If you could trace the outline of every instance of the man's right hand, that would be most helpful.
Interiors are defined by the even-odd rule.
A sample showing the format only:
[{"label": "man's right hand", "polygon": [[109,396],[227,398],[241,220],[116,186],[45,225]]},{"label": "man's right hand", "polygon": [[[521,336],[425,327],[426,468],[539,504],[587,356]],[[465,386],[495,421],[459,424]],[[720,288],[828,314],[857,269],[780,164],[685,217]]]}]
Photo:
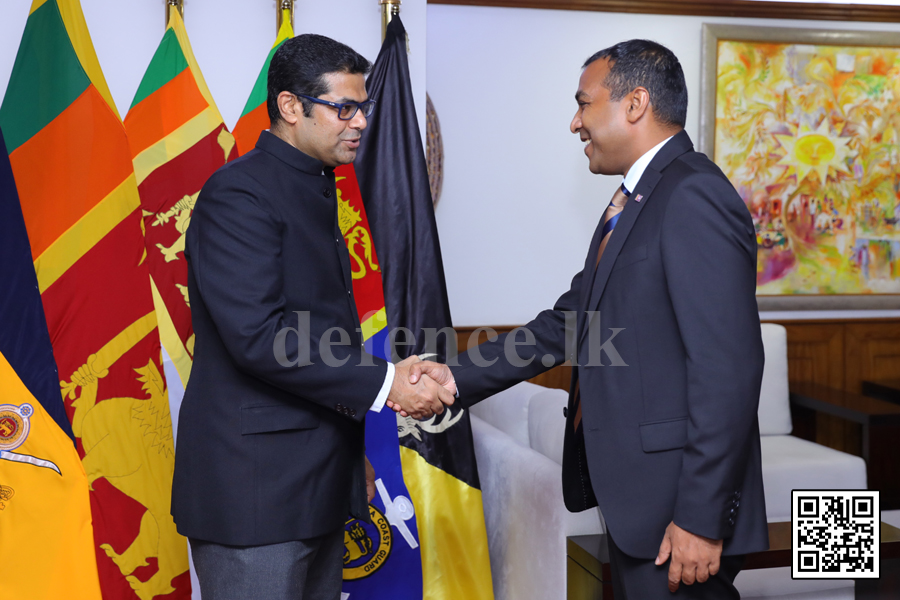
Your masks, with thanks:
[{"label": "man's right hand", "polygon": [[410,416],[416,419],[424,419],[443,412],[444,405],[451,406],[455,399],[452,393],[426,375],[418,377],[416,384],[410,383],[410,365],[421,361],[418,357],[412,356],[395,365],[395,373],[388,401],[392,408],[397,407],[403,416]]}]

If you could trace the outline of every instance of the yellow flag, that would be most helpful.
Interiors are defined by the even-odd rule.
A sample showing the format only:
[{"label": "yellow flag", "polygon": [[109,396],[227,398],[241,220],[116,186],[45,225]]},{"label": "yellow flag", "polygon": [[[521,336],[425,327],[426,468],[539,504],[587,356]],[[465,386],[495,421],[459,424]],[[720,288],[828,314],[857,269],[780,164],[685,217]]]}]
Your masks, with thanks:
[{"label": "yellow flag", "polygon": [[94,547],[87,477],[72,441],[60,428],[25,386],[4,355],[0,353],[0,483],[0,562],[4,574],[0,579],[0,598],[44,600],[99,600],[101,596]]}]

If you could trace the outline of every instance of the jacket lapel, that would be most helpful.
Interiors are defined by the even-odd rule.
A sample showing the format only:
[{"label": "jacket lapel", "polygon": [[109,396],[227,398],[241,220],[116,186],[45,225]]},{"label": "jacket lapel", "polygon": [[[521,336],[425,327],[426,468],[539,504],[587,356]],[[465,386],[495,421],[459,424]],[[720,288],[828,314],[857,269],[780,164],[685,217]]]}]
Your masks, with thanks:
[{"label": "jacket lapel", "polygon": [[[592,239],[582,272],[581,291],[579,298],[579,305],[577,315],[576,331],[581,332],[584,324],[586,306],[590,297],[590,292],[595,276],[594,264],[601,239],[603,220],[602,214]],[[572,388],[574,390],[574,382]]]},{"label": "jacket lapel", "polygon": [[[652,193],[662,176],[661,172],[679,156],[693,149],[692,141],[683,129],[661,148],[645,170],[631,195],[622,212],[596,270],[589,293],[585,292],[586,300],[584,311],[596,310],[599,304],[617,257],[637,219],[640,212],[650,199]],[[586,333],[588,324],[585,314],[579,332],[579,348]],[[594,246],[594,256],[596,256],[596,246]]]}]

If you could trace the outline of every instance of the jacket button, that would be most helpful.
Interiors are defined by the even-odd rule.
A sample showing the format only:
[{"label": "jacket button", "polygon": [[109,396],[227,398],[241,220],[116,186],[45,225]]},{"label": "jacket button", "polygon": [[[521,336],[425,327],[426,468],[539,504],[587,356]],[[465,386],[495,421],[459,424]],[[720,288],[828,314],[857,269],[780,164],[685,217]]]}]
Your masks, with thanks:
[{"label": "jacket button", "polygon": [[566,419],[567,417],[567,407],[563,407],[563,414]]},{"label": "jacket button", "polygon": [[354,409],[350,409],[350,416],[355,417],[356,415],[356,410]]},{"label": "jacket button", "polygon": [[332,192],[330,188],[325,188],[327,189],[324,189],[323,193],[326,198],[330,198],[332,196]]}]

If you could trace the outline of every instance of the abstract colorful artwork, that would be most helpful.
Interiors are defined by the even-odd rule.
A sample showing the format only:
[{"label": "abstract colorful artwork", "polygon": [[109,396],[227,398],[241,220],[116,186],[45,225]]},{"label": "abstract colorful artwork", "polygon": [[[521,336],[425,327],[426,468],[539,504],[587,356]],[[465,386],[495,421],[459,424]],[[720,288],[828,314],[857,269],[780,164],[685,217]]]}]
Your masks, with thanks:
[{"label": "abstract colorful artwork", "polygon": [[714,143],[714,160],[728,176],[751,211],[759,246],[757,282],[759,295],[900,294],[900,42],[897,46],[839,45],[718,39],[716,46]]}]

